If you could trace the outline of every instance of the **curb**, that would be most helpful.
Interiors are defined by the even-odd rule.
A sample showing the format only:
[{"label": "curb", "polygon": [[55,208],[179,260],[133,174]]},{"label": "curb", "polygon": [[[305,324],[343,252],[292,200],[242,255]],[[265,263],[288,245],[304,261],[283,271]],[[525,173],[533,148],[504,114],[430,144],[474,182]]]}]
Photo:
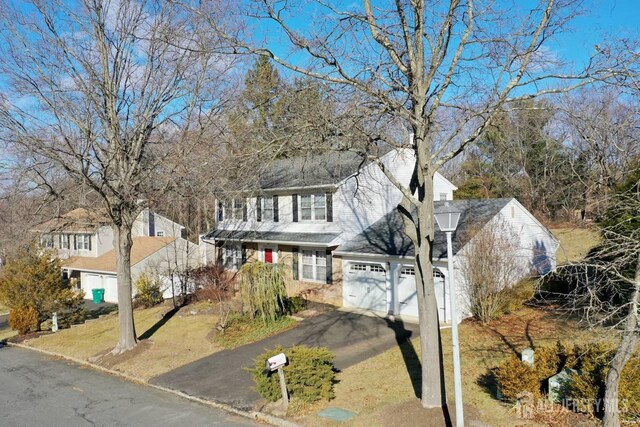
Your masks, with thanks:
[{"label": "curb", "polygon": [[130,382],[138,384],[165,392],[199,404],[223,410],[229,413],[253,420],[261,421],[277,427],[300,427],[296,424],[275,416],[256,411],[243,411],[232,406],[214,401],[192,396],[180,391],[171,389],[166,387],[149,383],[137,378],[124,373],[103,367],[84,360],[37,348],[18,343],[13,343],[6,341],[5,345],[38,352],[50,356],[61,358],[79,365],[89,367],[107,374],[121,378]]}]

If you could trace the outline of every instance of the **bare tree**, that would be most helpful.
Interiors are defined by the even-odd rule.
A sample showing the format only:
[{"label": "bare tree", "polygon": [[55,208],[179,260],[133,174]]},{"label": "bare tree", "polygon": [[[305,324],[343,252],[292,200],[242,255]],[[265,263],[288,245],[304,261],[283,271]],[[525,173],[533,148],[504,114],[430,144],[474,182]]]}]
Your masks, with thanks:
[{"label": "bare tree", "polygon": [[[406,233],[414,243],[422,357],[422,406],[441,407],[445,404],[438,313],[432,275],[432,253],[434,232],[433,177],[436,171],[475,142],[500,111],[514,101],[561,92],[606,75],[595,70],[601,64],[594,58],[588,69],[577,72],[564,68],[544,45],[565,27],[575,15],[578,1],[540,0],[534,8],[517,4],[466,0],[425,2],[421,0],[386,2],[363,1],[360,5],[326,1],[298,2],[263,0],[247,2],[246,16],[252,32],[264,35],[264,41],[225,34],[234,52],[265,55],[284,68],[321,81],[332,87],[345,115],[353,118],[336,127],[336,141],[330,149],[359,151],[368,160],[376,163],[403,195],[399,210],[404,220]],[[375,145],[390,145],[410,151],[416,158],[410,182],[403,182],[372,150]],[[195,12],[220,32],[225,33],[207,14],[207,2],[201,2]],[[304,22],[310,25],[302,29],[298,22]],[[406,138],[407,128],[413,138]]]},{"label": "bare tree", "polygon": [[[210,80],[223,74],[229,63],[212,52],[216,45],[203,28],[196,27],[183,10],[169,2],[125,0],[34,1],[21,2],[3,1],[0,5],[1,22],[0,73],[9,88],[0,109],[0,126],[4,140],[20,157],[20,168],[31,170],[37,184],[49,183],[52,177],[61,173],[95,193],[111,219],[117,263],[120,339],[113,352],[122,352],[133,348],[137,342],[133,318],[130,258],[132,244],[131,231],[133,222],[144,206],[140,199],[164,192],[170,181],[156,174],[163,159],[176,147],[187,142],[186,135],[217,111],[221,96],[216,92],[225,82]],[[200,47],[200,37],[207,38],[207,53]]]},{"label": "bare tree", "polygon": [[460,260],[458,264],[461,274],[462,290],[468,298],[470,313],[484,323],[494,319],[503,313],[509,300],[508,296],[503,292],[531,271],[530,260],[519,244],[519,237],[513,227],[499,217],[483,226],[467,244],[459,256]]}]

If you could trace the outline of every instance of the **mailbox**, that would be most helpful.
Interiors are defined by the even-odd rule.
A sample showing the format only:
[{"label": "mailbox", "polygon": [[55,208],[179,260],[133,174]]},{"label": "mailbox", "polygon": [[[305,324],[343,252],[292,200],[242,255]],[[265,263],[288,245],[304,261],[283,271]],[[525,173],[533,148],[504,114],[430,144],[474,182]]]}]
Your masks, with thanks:
[{"label": "mailbox", "polygon": [[267,369],[271,371],[274,371],[286,365],[287,361],[286,355],[284,353],[280,353],[268,359],[266,365]]}]

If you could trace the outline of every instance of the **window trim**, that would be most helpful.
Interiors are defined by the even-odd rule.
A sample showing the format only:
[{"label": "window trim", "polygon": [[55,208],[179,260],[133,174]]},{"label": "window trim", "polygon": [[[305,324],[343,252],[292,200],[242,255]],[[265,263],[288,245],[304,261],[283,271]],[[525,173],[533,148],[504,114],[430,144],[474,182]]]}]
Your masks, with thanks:
[{"label": "window trim", "polygon": [[62,233],[60,239],[60,249],[69,250],[71,249],[71,236],[70,234]]},{"label": "window trim", "polygon": [[[305,282],[326,283],[327,267],[326,261],[327,259],[327,253],[326,248],[300,248],[299,252],[300,262],[299,261],[300,269],[299,280]],[[318,252],[325,253],[320,258],[324,259],[325,263],[320,267],[324,267],[324,274],[321,274],[319,279],[318,276],[318,265],[317,261],[319,257],[318,256]],[[313,278],[309,278],[305,277],[304,270],[304,266],[308,266],[310,265],[313,267]],[[313,252],[312,253],[313,264],[304,263],[304,253],[309,251]]]},{"label": "window trim", "polygon": [[[302,194],[298,195],[298,214],[299,222],[328,222],[328,215],[326,195],[325,193],[311,193],[309,194]],[[311,215],[311,219],[304,219],[302,213],[302,197],[310,196],[311,200],[310,207]],[[320,198],[324,203],[323,209],[324,211],[324,218],[320,219],[316,218],[316,198]]]},{"label": "window trim", "polygon": [[49,233],[46,233],[42,235],[41,240],[41,246],[47,249],[51,249],[55,248],[55,239],[53,234]]}]

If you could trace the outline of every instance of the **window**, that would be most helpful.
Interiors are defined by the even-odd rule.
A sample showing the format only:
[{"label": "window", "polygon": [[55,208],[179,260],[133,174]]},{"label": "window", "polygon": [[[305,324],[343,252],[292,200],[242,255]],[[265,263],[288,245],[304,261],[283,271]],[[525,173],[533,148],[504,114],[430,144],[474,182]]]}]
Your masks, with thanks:
[{"label": "window", "polygon": [[240,245],[228,245],[223,248],[224,262],[224,267],[230,269],[239,270],[242,264],[242,250]]},{"label": "window", "polygon": [[41,243],[43,247],[48,248],[54,248],[54,242],[53,235],[49,234],[44,234],[41,239]]},{"label": "window", "polygon": [[375,265],[373,265],[370,266],[370,271],[373,272],[381,273],[385,273],[386,271],[382,266],[373,264]]},{"label": "window", "polygon": [[439,200],[442,201],[446,201],[447,199],[447,193],[440,193],[439,196]]},{"label": "window", "polygon": [[407,268],[402,268],[400,275],[402,277],[415,276],[415,269],[412,267],[405,267]]},{"label": "window", "polygon": [[75,234],[75,239],[76,249],[79,250],[91,250],[91,235],[85,234],[77,234],[76,236]]},{"label": "window", "polygon": [[243,199],[234,199],[233,202],[233,218],[237,220],[241,220],[243,217]]},{"label": "window", "polygon": [[367,269],[367,265],[365,264],[353,264],[350,266],[350,270],[353,271],[366,271]]},{"label": "window", "polygon": [[159,230],[157,231],[156,232],[156,236],[159,237],[165,237],[165,232],[163,230]]},{"label": "window", "polygon": [[305,280],[320,281],[324,282],[326,279],[326,252],[322,250],[302,250],[302,279]]},{"label": "window", "polygon": [[326,220],[326,196],[323,194],[315,194],[311,195],[300,195],[300,219],[303,221],[312,221],[310,220],[322,221]]},{"label": "window", "polygon": [[61,244],[61,249],[70,249],[70,235],[68,234],[63,234],[62,233],[60,242]]},{"label": "window", "polygon": [[273,221],[274,217],[274,208],[273,197],[269,196],[270,197],[264,197],[262,200],[262,220],[265,221]]},{"label": "window", "polygon": [[445,276],[444,275],[442,272],[436,269],[434,269],[433,272],[433,277],[435,278],[444,279]]}]

